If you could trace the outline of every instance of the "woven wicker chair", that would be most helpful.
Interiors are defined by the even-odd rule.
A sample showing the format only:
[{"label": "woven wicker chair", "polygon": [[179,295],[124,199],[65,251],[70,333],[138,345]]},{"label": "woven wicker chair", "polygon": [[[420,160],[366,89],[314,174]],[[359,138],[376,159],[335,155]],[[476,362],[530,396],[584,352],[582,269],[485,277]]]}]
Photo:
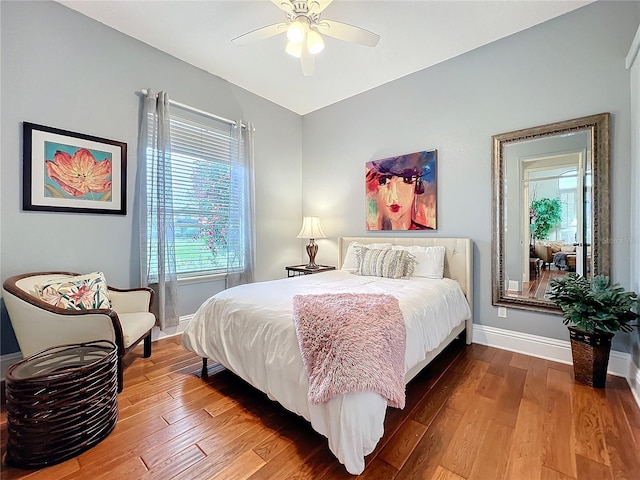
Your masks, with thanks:
[{"label": "woven wicker chair", "polygon": [[140,341],[144,341],[144,357],[151,356],[151,331],[156,322],[156,316],[150,312],[155,292],[149,288],[119,289],[108,286],[112,309],[73,310],[56,307],[45,302],[35,295],[34,286],[45,282],[62,280],[79,274],[68,272],[34,272],[11,277],[3,282],[3,298],[22,354],[24,358],[53,346],[88,342],[98,340],[110,340],[118,346],[118,393],[123,389],[123,357],[133,349]]}]

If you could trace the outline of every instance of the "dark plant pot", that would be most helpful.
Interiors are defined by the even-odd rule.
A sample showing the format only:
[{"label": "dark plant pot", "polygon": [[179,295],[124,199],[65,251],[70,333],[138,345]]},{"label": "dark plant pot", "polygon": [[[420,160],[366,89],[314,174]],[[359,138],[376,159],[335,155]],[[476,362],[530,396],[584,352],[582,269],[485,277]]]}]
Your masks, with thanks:
[{"label": "dark plant pot", "polygon": [[568,327],[570,335],[575,381],[597,388],[605,388],[607,371],[611,347],[611,341],[613,337],[614,333],[594,333],[588,332],[572,327]]}]

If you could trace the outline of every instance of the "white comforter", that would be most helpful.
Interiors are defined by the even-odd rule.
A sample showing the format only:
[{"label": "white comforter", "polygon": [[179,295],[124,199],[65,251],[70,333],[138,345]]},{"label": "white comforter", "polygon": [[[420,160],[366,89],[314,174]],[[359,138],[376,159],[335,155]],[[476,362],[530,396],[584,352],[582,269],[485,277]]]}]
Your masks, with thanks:
[{"label": "white comforter", "polygon": [[338,270],[319,274],[244,285],[225,290],[207,300],[198,310],[182,336],[183,346],[201,356],[217,361],[285,407],[308,420],[315,430],[328,438],[329,447],[350,474],[359,474],[365,469],[364,457],[373,451],[383,434],[383,425],[387,404],[386,400],[376,393],[360,392],[339,396],[321,405],[311,405],[307,399],[308,383],[299,348],[292,316],[292,299],[297,294],[342,293],[388,293],[397,297],[406,323],[406,345],[405,372],[426,358],[426,353],[437,347],[455,327],[470,317],[469,305],[456,281],[448,279],[437,280],[413,277],[408,280],[395,280],[376,277],[359,276]]}]

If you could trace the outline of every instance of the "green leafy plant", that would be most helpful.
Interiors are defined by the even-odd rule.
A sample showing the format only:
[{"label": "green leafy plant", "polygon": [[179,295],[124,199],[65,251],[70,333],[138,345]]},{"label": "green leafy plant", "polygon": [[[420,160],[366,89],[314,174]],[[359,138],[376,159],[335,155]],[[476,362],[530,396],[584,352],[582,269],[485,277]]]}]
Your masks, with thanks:
[{"label": "green leafy plant", "polygon": [[632,326],[628,324],[640,316],[632,310],[638,305],[638,295],[634,292],[626,291],[618,284],[611,284],[609,278],[604,275],[596,275],[592,279],[588,279],[575,273],[569,273],[563,276],[551,280],[549,299],[563,310],[564,325],[571,324],[578,328],[587,332],[596,333],[606,332],[613,333],[620,331],[628,332],[632,331]]},{"label": "green leafy plant", "polygon": [[534,238],[541,240],[546,239],[553,228],[555,228],[561,221],[561,203],[559,198],[542,198],[541,199],[535,200],[531,203],[531,208],[534,213],[534,218],[531,226],[532,228]]}]

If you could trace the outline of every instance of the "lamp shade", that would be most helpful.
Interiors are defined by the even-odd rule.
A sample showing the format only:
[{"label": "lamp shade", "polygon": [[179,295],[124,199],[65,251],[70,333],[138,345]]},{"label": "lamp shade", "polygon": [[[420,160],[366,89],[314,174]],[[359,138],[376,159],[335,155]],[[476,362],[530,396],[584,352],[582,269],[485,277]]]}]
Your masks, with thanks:
[{"label": "lamp shade", "polygon": [[308,239],[326,238],[326,236],[322,230],[320,224],[319,217],[312,216],[310,217],[303,217],[303,224],[297,238],[310,238]]}]

